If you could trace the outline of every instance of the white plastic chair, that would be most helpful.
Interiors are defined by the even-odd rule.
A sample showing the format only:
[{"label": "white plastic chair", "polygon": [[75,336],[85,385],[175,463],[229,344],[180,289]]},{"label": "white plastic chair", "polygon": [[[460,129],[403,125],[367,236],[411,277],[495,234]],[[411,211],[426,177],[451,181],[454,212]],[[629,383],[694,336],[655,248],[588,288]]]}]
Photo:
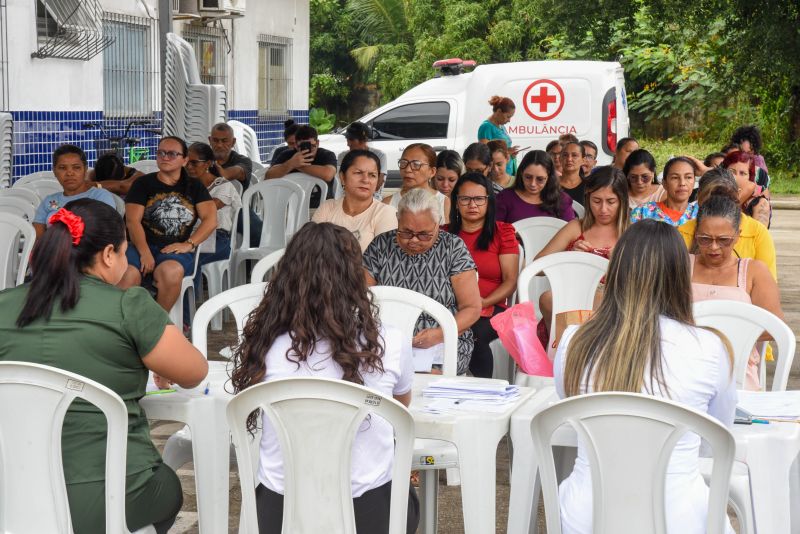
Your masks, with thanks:
[{"label": "white plastic chair", "polygon": [[228,422],[232,433],[242,491],[242,520],[246,526],[246,532],[258,532],[255,495],[255,467],[250,449],[251,437],[244,424],[250,412],[259,409],[268,416],[273,425],[283,452],[284,487],[283,531],[295,534],[316,534],[326,532],[356,534],[351,495],[351,448],[365,416],[380,416],[394,427],[395,445],[393,463],[389,534],[405,534],[407,518],[408,480],[411,464],[414,424],[410,413],[401,403],[365,387],[338,380],[319,378],[287,378],[253,386],[235,396],[227,406]]},{"label": "white plastic chair", "polygon": [[22,218],[32,223],[35,217],[35,213],[38,206],[33,206],[29,201],[24,198],[16,196],[0,196],[0,213],[11,214]]},{"label": "white plastic chair", "polygon": [[200,249],[198,247],[194,254],[194,267],[191,274],[184,273],[181,283],[180,291],[177,300],[169,312],[170,320],[180,328],[184,321],[183,317],[184,313],[184,298],[188,298],[189,312],[189,317],[190,323],[193,314],[196,308],[196,304],[194,290],[194,279],[197,273]]},{"label": "white plastic chair", "polygon": [[44,179],[47,180],[55,180],[55,176],[51,169],[46,171],[38,171],[21,177],[12,183],[12,188],[17,186],[22,185]]},{"label": "white plastic chair", "polygon": [[[452,313],[438,302],[420,293],[408,289],[389,286],[375,286],[370,289],[379,308],[381,322],[399,329],[409,341],[413,336],[415,324],[421,313],[426,313],[438,323],[443,332],[444,344],[444,362],[442,371],[444,376],[457,376],[458,328]],[[420,529],[423,534],[435,534],[437,526],[438,469],[447,469],[449,481],[455,483],[456,470],[458,466],[458,451],[452,443],[440,440],[428,439],[416,439],[415,443],[412,469],[420,471],[421,509]],[[425,458],[433,458],[433,464],[423,463]]]},{"label": "white plastic chair", "polygon": [[[233,212],[230,241],[230,245],[231,249],[228,258],[205,264],[201,268],[201,274],[206,280],[208,288],[208,297],[210,298],[218,294],[232,286],[232,279],[230,267],[231,261],[234,251],[237,247],[237,242],[238,234],[236,230],[239,218],[241,214],[241,209],[237,209]],[[212,329],[218,331],[222,329],[222,315],[212,318]],[[196,296],[202,292],[202,286],[195,288]],[[238,181],[232,181],[231,183],[238,185]]]},{"label": "white plastic chair", "polygon": [[304,193],[302,188],[296,183],[285,180],[267,180],[248,187],[243,197],[243,212],[246,213],[252,202],[259,201],[264,219],[260,242],[258,247],[250,248],[250,217],[243,216],[243,239],[232,255],[230,269],[234,275],[235,285],[245,282],[245,262],[252,260],[256,261],[276,250],[285,248],[288,241],[299,228],[295,225],[298,218],[297,213],[292,213],[292,205],[297,209],[301,205]]},{"label": "white plastic chair", "polygon": [[[734,351],[734,373],[738,389],[743,389],[749,356],[758,339],[765,330],[774,338],[777,348],[776,366],[771,391],[785,391],[787,386],[796,347],[796,340],[793,332],[784,321],[768,311],[755,305],[737,301],[721,300],[708,300],[694,303],[693,310],[695,321],[698,326],[712,327],[723,333],[732,344]],[[760,365],[761,377],[760,384],[762,390],[766,390],[766,366],[763,353]]]},{"label": "white plastic chair", "polygon": [[129,166],[144,174],[148,174],[159,171],[156,160],[140,160],[130,164]]},{"label": "white plastic chair", "polygon": [[[106,533],[129,533],[125,521],[125,488],[128,415],[126,406],[116,393],[103,385],[74,373],[39,364],[18,362],[0,362],[0,405],[15,408],[0,410],[0,473],[0,532],[57,533],[72,534],[71,517],[62,466],[61,441],[63,420],[70,405],[75,398],[84,399],[101,410],[105,416],[108,428],[105,462],[105,511]],[[156,532],[152,525],[138,530],[136,534],[147,534]]]},{"label": "white plastic chair", "polygon": [[21,285],[24,281],[30,256],[35,240],[35,231],[32,224],[20,217],[10,213],[4,213],[0,207],[0,290]]},{"label": "white plastic chair", "polygon": [[285,252],[285,249],[281,249],[271,253],[257,262],[254,266],[251,273],[251,283],[257,283],[267,281],[267,276],[277,264],[283,256]]},{"label": "white plastic chair", "polygon": [[725,530],[728,483],[735,451],[735,441],[728,429],[712,417],[668,400],[632,393],[599,393],[569,398],[547,408],[532,417],[531,435],[542,484],[548,534],[561,534],[561,517],[558,493],[558,485],[551,442],[552,434],[565,423],[572,426],[587,449],[591,470],[593,505],[593,531],[597,534],[666,534],[665,485],[666,470],[675,444],[688,431],[698,433],[711,447],[714,457],[708,505],[707,530],[708,534],[723,534]]},{"label": "white plastic chair", "polygon": [[302,173],[296,172],[285,175],[281,180],[289,180],[299,185],[304,190],[304,195],[298,213],[298,219],[296,222],[298,228],[310,220],[310,203],[312,194],[315,188],[319,188],[321,192],[320,195],[320,203],[326,200],[329,186],[328,183],[321,179]]},{"label": "white plastic chair", "polygon": [[226,123],[233,129],[236,142],[234,149],[237,153],[245,155],[250,159],[259,163],[261,162],[259,152],[257,135],[253,129],[248,125],[239,121],[231,120]]},{"label": "white plastic chair", "polygon": [[578,219],[583,219],[585,215],[585,207],[577,201],[573,200],[572,207],[575,214]]},{"label": "white plastic chair", "polygon": [[12,188],[0,189],[0,198],[12,197],[17,198],[21,198],[27,201],[36,208],[39,205],[41,201],[36,193],[23,187],[18,187],[16,188]]},{"label": "white plastic chair", "polygon": [[[597,255],[579,251],[568,251],[551,254],[533,261],[520,274],[518,280],[517,298],[519,303],[533,301],[538,309],[538,295],[532,294],[531,288],[534,277],[542,271],[547,278],[552,291],[553,305],[551,325],[555,325],[555,318],[558,313],[575,310],[589,310],[593,308],[594,298],[600,281],[606,273],[609,261]],[[524,373],[518,370],[516,384],[523,385],[527,384]],[[551,358],[555,351],[552,347],[553,332],[551,332],[547,350]]]},{"label": "white plastic chair", "polygon": [[555,235],[557,232],[567,224],[564,220],[552,217],[531,217],[514,222],[513,225],[517,233],[521,237],[525,258],[525,265],[531,262],[535,257]]},{"label": "white plastic chair", "polygon": [[53,179],[40,179],[35,181],[29,182],[15,187],[25,188],[30,190],[37,194],[41,200],[52,194],[63,192],[63,188],[59,182]]}]

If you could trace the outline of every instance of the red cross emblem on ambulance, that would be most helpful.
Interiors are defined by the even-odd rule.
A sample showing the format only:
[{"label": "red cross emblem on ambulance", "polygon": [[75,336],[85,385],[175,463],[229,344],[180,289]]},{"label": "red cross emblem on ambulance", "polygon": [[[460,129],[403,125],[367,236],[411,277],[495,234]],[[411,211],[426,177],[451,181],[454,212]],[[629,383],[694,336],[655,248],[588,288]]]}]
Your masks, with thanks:
[{"label": "red cross emblem on ambulance", "polygon": [[553,119],[560,113],[563,108],[565,100],[563,91],[559,84],[551,80],[545,79],[541,79],[530,84],[525,91],[523,97],[523,106],[528,115],[534,119],[540,121],[547,121]]}]

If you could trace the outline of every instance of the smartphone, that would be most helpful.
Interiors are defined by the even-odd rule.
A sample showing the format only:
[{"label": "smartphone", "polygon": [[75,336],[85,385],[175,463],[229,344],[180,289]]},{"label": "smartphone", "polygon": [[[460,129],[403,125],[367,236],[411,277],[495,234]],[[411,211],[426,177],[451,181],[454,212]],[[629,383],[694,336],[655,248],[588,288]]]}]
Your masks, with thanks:
[{"label": "smartphone", "polygon": [[308,152],[312,151],[313,147],[310,141],[305,141],[298,143],[298,148],[300,152]]}]

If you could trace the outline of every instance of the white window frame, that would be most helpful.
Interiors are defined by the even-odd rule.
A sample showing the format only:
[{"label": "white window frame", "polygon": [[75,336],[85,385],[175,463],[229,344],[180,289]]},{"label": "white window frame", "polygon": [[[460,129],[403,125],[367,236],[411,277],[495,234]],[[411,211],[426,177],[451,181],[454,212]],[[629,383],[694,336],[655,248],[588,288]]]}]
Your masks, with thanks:
[{"label": "white window frame", "polygon": [[112,118],[122,118],[153,117],[158,99],[158,48],[153,20],[114,13],[104,13],[103,18],[104,33],[114,37],[114,43],[103,51],[103,87],[104,91],[103,104],[104,116]]},{"label": "white window frame", "polygon": [[[258,110],[259,116],[278,119],[287,118],[292,107],[292,86],[293,76],[292,61],[292,45],[293,39],[289,38],[262,34],[258,38],[258,66],[257,73],[258,101]],[[282,77],[271,78],[275,69],[271,63],[277,56],[276,52],[280,50],[283,55],[283,66]]]},{"label": "white window frame", "polygon": [[[227,52],[226,48],[227,42],[224,28],[212,27],[196,25],[184,25],[182,32],[182,37],[193,47],[198,65],[198,70],[202,83],[207,84],[213,84],[228,85],[227,58]],[[204,74],[204,55],[203,42],[211,42],[214,46],[213,66],[214,74]]]}]

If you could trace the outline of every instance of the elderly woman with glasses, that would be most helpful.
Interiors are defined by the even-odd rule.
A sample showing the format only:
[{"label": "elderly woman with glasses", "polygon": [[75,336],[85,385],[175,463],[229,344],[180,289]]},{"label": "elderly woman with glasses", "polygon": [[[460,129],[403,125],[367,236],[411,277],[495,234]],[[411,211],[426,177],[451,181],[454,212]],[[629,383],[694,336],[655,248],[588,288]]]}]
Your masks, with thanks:
[{"label": "elderly woman with glasses", "polygon": [[481,299],[481,316],[472,327],[475,345],[468,368],[474,377],[491,378],[493,371],[493,357],[489,344],[498,337],[490,322],[491,317],[507,308],[506,301],[515,291],[519,267],[519,249],[513,225],[495,220],[495,201],[490,180],[481,173],[468,172],[459,179],[452,193],[450,221],[447,230],[464,241],[477,267],[479,277],[478,282]]},{"label": "elderly woman with glasses", "polygon": [[439,206],[439,212],[442,218],[439,220],[439,224],[446,224],[450,209],[450,202],[449,198],[432,187],[431,183],[437,171],[437,155],[431,146],[424,143],[412,143],[405,148],[398,163],[402,180],[402,187],[400,191],[384,199],[385,203],[397,209],[401,198],[409,191],[420,188],[434,194]]},{"label": "elderly woman with glasses", "polygon": [[[453,313],[459,330],[458,347],[458,373],[463,375],[467,371],[474,346],[474,337],[470,329],[481,315],[481,300],[476,273],[476,266],[464,241],[454,234],[440,231],[439,222],[442,218],[438,199],[430,192],[422,188],[414,188],[404,195],[398,205],[398,228],[376,236],[365,251],[363,260],[367,282],[370,286],[385,285],[406,288],[423,294],[437,301]],[[443,343],[443,333],[432,318],[423,314],[417,322],[412,344],[414,349],[430,349]],[[433,363],[439,365],[443,361],[435,357]]]},{"label": "elderly woman with glasses", "polygon": [[194,272],[194,254],[198,246],[215,231],[217,224],[217,208],[206,187],[200,181],[190,178],[185,168],[189,149],[183,139],[169,135],[160,140],[156,154],[159,171],[142,176],[134,183],[126,197],[126,224],[131,245],[127,249],[128,269],[118,285],[123,288],[141,285],[143,278],[151,276],[157,293],[156,301],[169,312],[179,297],[182,278]]},{"label": "elderly woman with glasses", "polygon": [[[779,317],[783,318],[778,287],[765,264],[755,259],[738,257],[733,250],[739,238],[742,214],[737,197],[731,190],[717,189],[703,203],[698,212],[694,238],[697,252],[691,256],[692,272],[692,288],[694,301],[711,300],[732,300],[750,303],[763,308]],[[754,349],[748,362],[745,389],[759,390],[759,372],[760,354]],[[765,334],[764,341],[771,339]]]}]

